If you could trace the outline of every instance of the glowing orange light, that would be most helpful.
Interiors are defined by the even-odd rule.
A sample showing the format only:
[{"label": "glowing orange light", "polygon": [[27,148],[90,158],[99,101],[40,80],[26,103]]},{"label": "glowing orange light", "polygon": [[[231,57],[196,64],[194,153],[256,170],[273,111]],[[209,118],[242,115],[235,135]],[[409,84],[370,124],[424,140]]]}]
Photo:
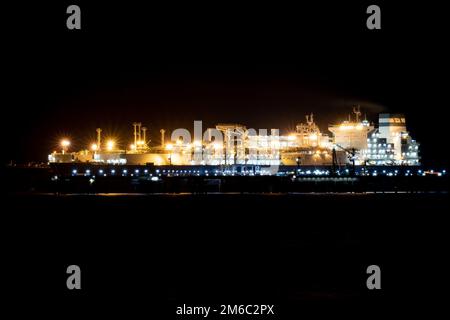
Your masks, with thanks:
[{"label": "glowing orange light", "polygon": [[108,151],[112,151],[114,149],[115,145],[115,141],[113,140],[108,140],[106,144],[107,148]]},{"label": "glowing orange light", "polygon": [[66,147],[70,146],[70,141],[66,139],[62,139],[64,140],[61,140],[61,146],[65,148],[68,148]]}]

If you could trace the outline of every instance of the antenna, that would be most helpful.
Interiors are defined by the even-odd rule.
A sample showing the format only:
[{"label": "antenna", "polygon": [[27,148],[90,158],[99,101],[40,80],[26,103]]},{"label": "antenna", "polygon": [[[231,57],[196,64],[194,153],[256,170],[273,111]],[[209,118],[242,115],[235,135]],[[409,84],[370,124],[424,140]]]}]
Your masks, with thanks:
[{"label": "antenna", "polygon": [[311,115],[306,115],[306,121],[308,125],[309,126],[310,126],[314,123],[313,118],[313,113],[309,114]]},{"label": "antenna", "polygon": [[357,107],[353,107],[353,113],[355,113],[356,118],[356,122],[359,122],[359,118],[361,115],[360,109],[360,105],[357,105]]},{"label": "antenna", "polygon": [[100,151],[101,147],[101,134],[102,130],[101,128],[97,128],[96,130],[97,134],[97,150]]},{"label": "antenna", "polygon": [[139,122],[138,124],[137,122],[138,130],[138,141],[141,141],[141,125],[143,125]]},{"label": "antenna", "polygon": [[[133,125],[134,131],[134,146],[136,146],[137,148],[138,132],[138,126],[140,126],[140,123],[135,122],[131,125]],[[140,137],[140,132],[139,135]]]},{"label": "antenna", "polygon": [[165,142],[165,130],[163,129],[160,130],[161,136],[161,146],[163,146],[164,148]]},{"label": "antenna", "polygon": [[145,127],[142,127],[143,137],[143,147],[146,148],[147,146],[146,135],[147,127],[143,126]]}]

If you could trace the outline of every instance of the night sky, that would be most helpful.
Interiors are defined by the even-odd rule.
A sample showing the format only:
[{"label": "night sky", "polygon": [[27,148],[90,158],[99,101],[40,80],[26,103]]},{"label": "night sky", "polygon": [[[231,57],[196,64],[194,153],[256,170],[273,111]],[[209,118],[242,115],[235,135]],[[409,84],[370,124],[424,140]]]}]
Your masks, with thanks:
[{"label": "night sky", "polygon": [[[252,128],[279,128],[283,133],[294,129],[296,123],[304,121],[305,114],[314,112],[316,120],[324,133],[328,124],[345,119],[354,104],[359,104],[370,120],[376,122],[378,112],[402,112],[406,114],[408,128],[414,138],[421,143],[423,162],[427,165],[447,165],[446,155],[441,146],[447,135],[445,112],[447,106],[446,81],[440,79],[445,72],[444,30],[439,8],[378,3],[382,11],[382,30],[366,30],[366,7],[373,2],[340,4],[317,3],[313,5],[280,3],[243,5],[226,2],[212,3],[152,5],[144,6],[128,2],[95,4],[86,1],[64,2],[56,4],[20,4],[4,9],[3,65],[2,124],[2,161],[44,161],[62,136],[70,137],[75,149],[85,148],[95,137],[95,128],[102,127],[105,134],[120,137],[124,147],[132,140],[132,122],[139,121],[148,127],[153,144],[159,143],[159,130],[183,127],[192,130],[194,120],[203,120],[205,129],[221,122],[237,122]],[[82,31],[66,30],[66,7],[71,4],[79,4],[82,12]]]}]

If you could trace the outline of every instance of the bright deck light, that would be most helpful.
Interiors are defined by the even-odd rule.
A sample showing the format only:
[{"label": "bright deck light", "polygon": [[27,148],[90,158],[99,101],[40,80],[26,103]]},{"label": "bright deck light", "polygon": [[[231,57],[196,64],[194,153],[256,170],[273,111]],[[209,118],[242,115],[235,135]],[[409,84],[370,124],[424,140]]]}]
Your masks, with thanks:
[{"label": "bright deck light", "polygon": [[107,144],[107,149],[108,151],[112,151],[113,150],[115,145],[115,141],[111,140],[108,140],[106,146]]},{"label": "bright deck light", "polygon": [[64,140],[61,140],[61,146],[65,148],[68,148],[66,147],[70,146],[70,141],[66,139],[62,139]]}]

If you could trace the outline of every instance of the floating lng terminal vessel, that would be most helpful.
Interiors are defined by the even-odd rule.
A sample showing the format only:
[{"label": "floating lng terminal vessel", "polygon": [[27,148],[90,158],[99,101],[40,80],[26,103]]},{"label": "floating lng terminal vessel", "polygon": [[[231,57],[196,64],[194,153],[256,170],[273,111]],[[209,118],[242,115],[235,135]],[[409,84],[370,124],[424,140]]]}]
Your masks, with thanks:
[{"label": "floating lng terminal vessel", "polygon": [[143,165],[166,166],[342,166],[350,164],[360,166],[420,166],[419,143],[412,139],[407,129],[404,115],[380,113],[377,126],[365,119],[361,119],[360,106],[353,108],[353,115],[349,115],[348,120],[328,126],[331,135],[322,133],[311,114],[306,116],[306,122],[298,124],[295,131],[287,135],[280,135],[276,129],[271,129],[270,134],[265,130],[256,131],[239,124],[219,124],[214,128],[208,128],[201,139],[191,141],[189,133],[179,135],[174,131],[170,139],[166,139],[165,130],[161,128],[161,144],[153,145],[147,138],[147,128],[140,123],[133,123],[133,141],[128,148],[120,148],[113,139],[102,140],[102,129],[96,128],[97,138],[87,149],[75,152],[70,150],[70,141],[66,139],[61,140],[61,150],[52,152],[48,157],[49,163],[84,163],[104,165]]},{"label": "floating lng terminal vessel", "polygon": [[161,128],[161,143],[153,146],[147,138],[147,128],[140,123],[133,123],[133,142],[128,148],[122,149],[112,139],[102,140],[102,130],[97,128],[97,139],[88,149],[75,152],[70,150],[70,141],[66,139],[61,140],[61,151],[55,151],[48,156],[49,163],[85,163],[107,165],[204,166],[243,165],[266,166],[329,166],[333,165],[344,166],[348,164],[382,166],[386,165],[401,166],[420,166],[419,143],[412,139],[407,129],[404,115],[383,113],[379,114],[378,127],[365,119],[361,120],[361,112],[359,106],[353,109],[353,116],[349,115],[348,120],[329,126],[330,135],[322,133],[314,120],[313,114],[307,115],[305,123],[298,124],[295,131],[287,135],[280,135],[276,129],[271,129],[269,134],[264,130],[255,131],[239,124],[219,124],[214,128],[208,128],[203,134],[203,138],[191,141],[190,134],[177,136],[176,132],[166,141],[165,130]]},{"label": "floating lng terminal vessel", "polygon": [[241,124],[225,123],[203,130],[200,121],[194,121],[194,133],[182,128],[174,130],[168,138],[164,129],[160,129],[161,139],[158,143],[148,140],[148,131],[139,121],[132,124],[132,137],[129,145],[126,149],[113,139],[102,136],[102,128],[96,128],[97,137],[85,150],[75,151],[69,139],[61,139],[60,150],[50,153],[47,165],[27,166],[11,165],[6,168],[4,176],[10,190],[25,192],[100,194],[121,193],[163,194],[170,193],[243,193],[284,193],[288,192],[311,193],[349,193],[448,192],[448,176],[444,168],[424,169],[420,162],[419,145],[408,132],[404,115],[383,113],[378,115],[378,123],[374,123],[361,116],[360,107],[354,107],[352,115],[340,123],[329,125],[326,132],[320,129],[313,114],[306,115],[304,122],[297,124],[294,131],[282,136],[277,129],[255,131]]}]

